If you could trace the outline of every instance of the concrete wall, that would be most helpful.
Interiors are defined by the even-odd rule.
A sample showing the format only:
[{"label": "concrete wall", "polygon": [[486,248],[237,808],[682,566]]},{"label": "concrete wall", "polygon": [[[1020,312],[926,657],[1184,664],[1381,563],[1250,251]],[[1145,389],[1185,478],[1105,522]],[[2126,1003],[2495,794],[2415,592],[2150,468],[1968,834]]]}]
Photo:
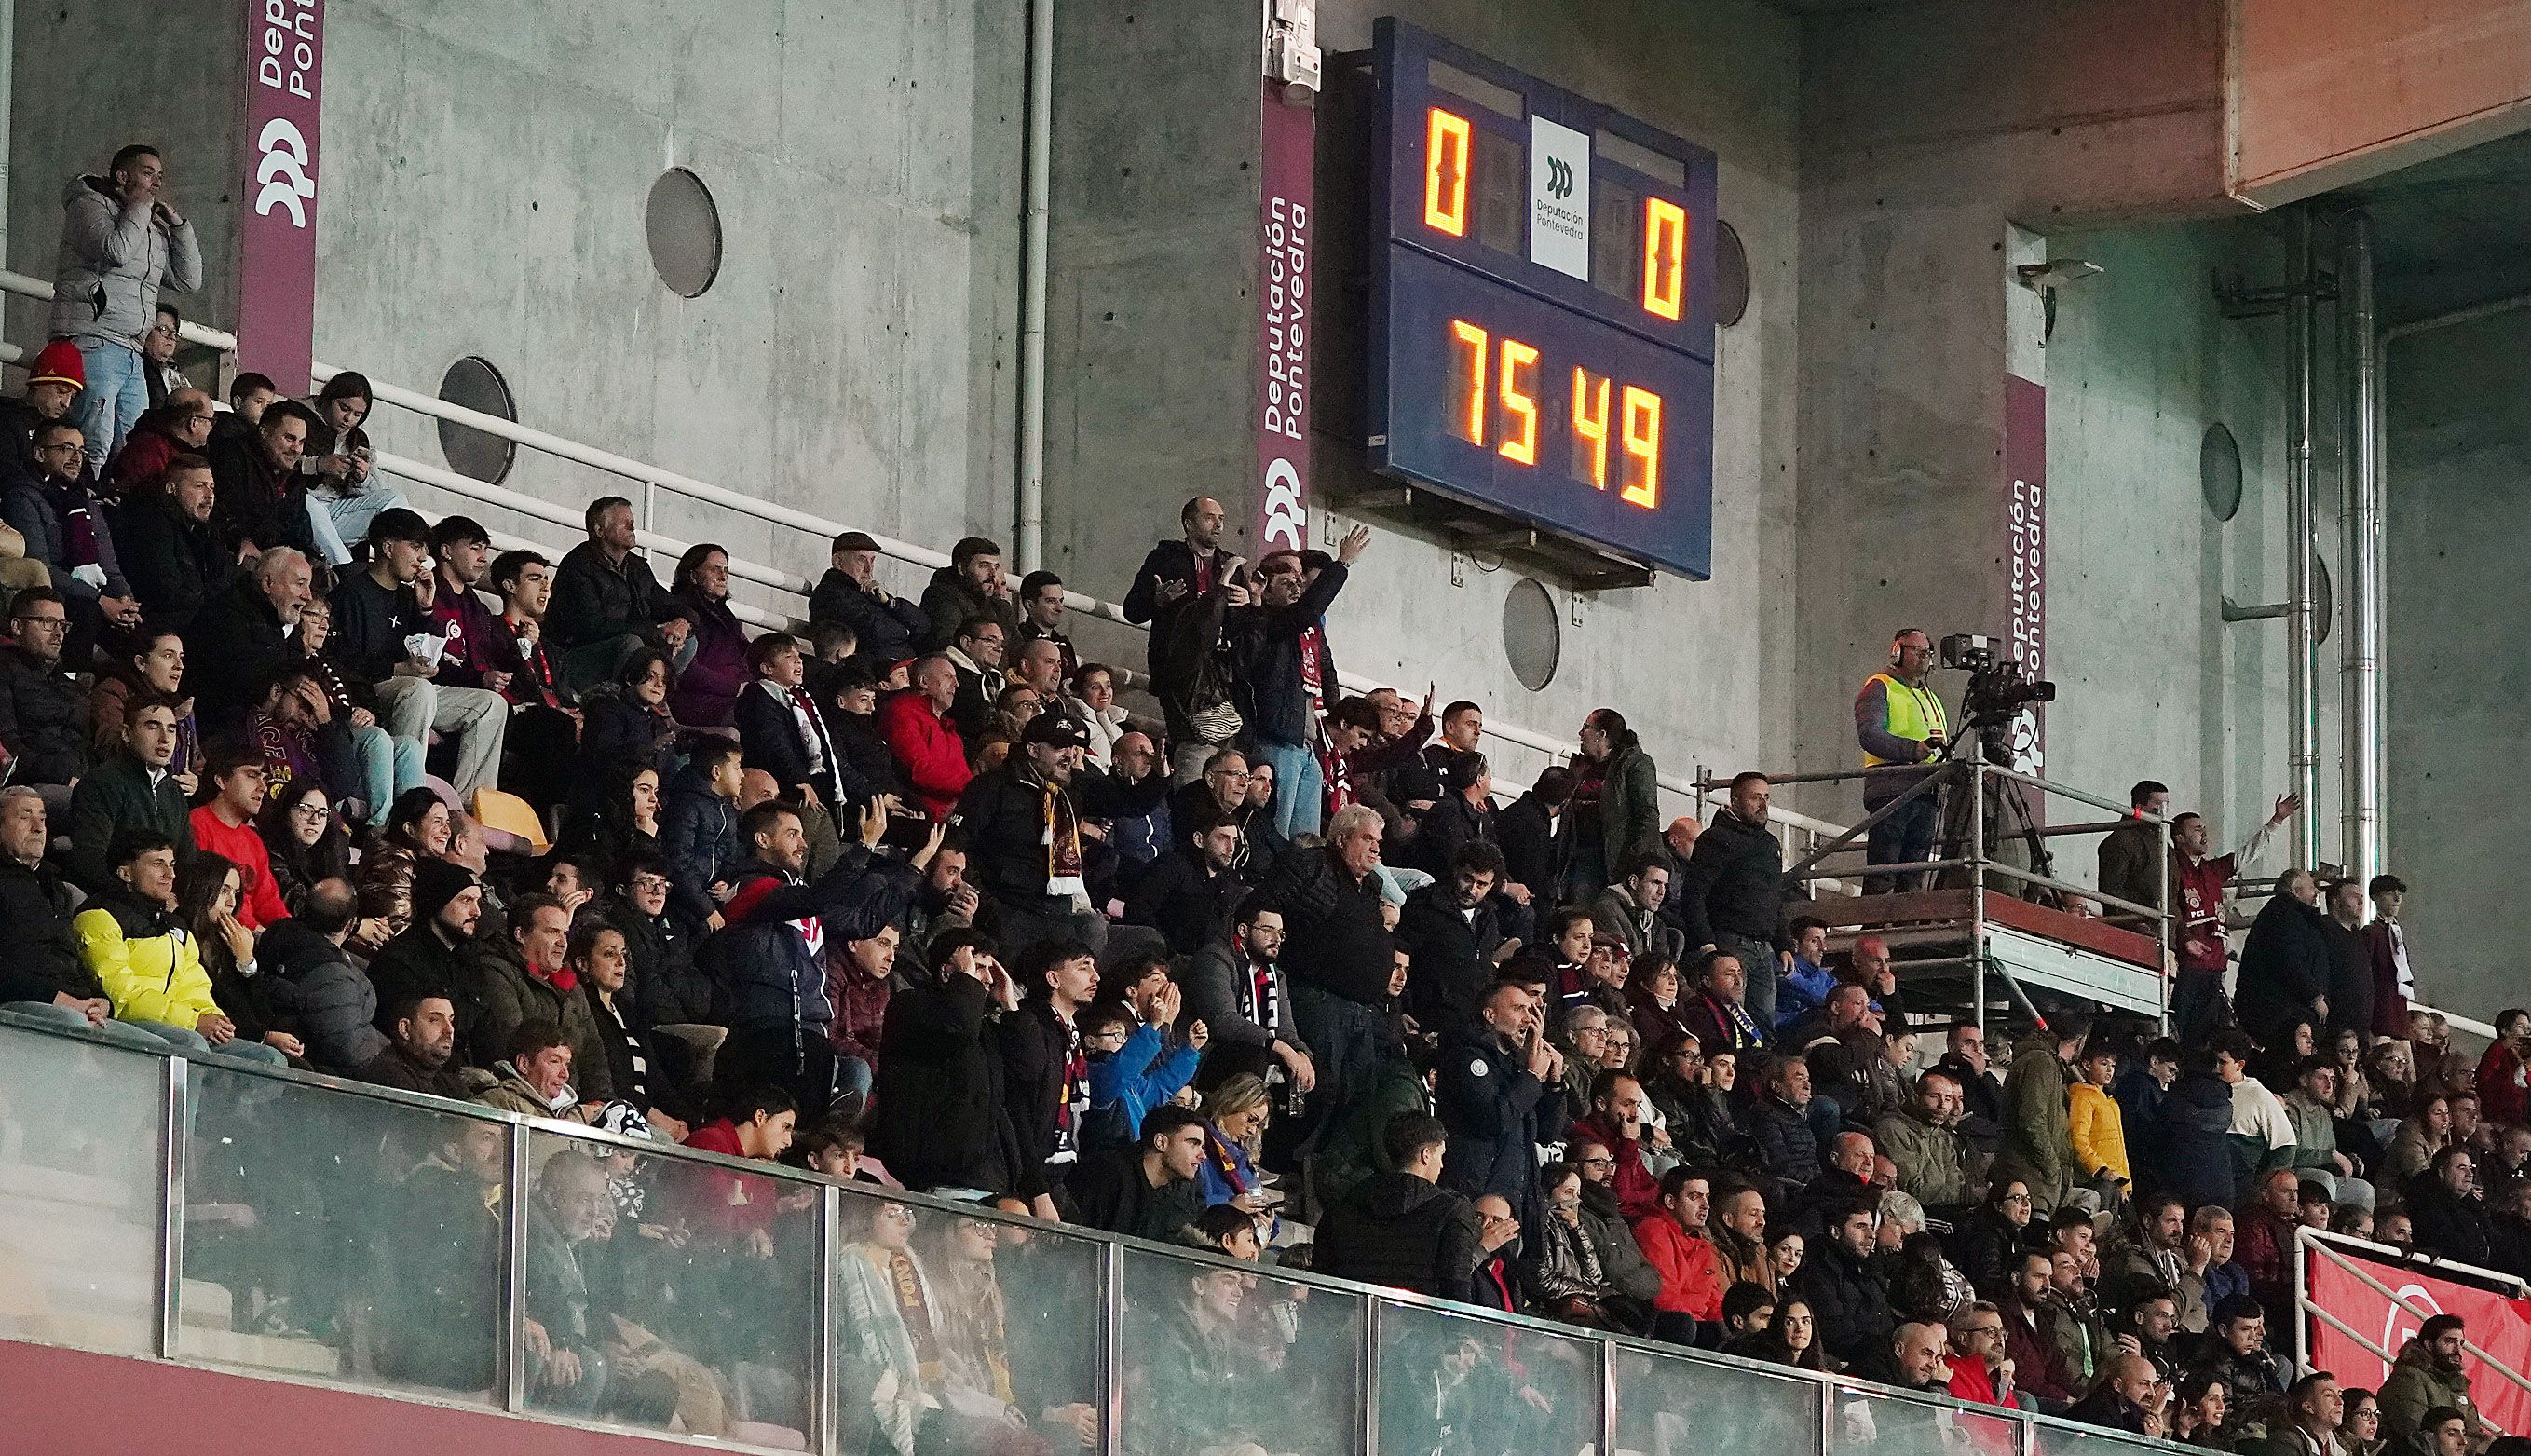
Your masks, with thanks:
[{"label": "concrete wall", "polygon": [[2522,765],[2531,754],[2524,704],[2531,701],[2531,621],[2521,605],[2522,543],[2531,537],[2531,314],[2518,312],[2395,344],[2388,356],[2387,500],[2389,528],[2386,665],[2389,707],[2388,866],[2409,883],[2413,958],[2433,1001],[2483,1018],[2525,1000],[2517,948],[2518,891],[2507,868],[2518,860],[2531,806]]},{"label": "concrete wall", "polygon": [[[504,374],[525,421],[778,502],[928,542],[1009,525],[1013,500],[1023,34],[1016,0],[899,0],[882,6],[772,0],[706,8],[664,1],[334,0],[329,4],[315,339],[319,358],[427,392],[461,356],[481,355]],[[234,150],[236,8],[197,0],[86,0],[69,7],[21,5],[14,166],[29,182],[12,200],[13,259],[48,273],[60,176],[133,135],[164,138],[184,196],[202,217],[215,279],[205,316],[227,322],[231,202],[213,195]],[[693,169],[713,193],[725,241],[719,277],[701,298],[681,299],[651,269],[643,220],[648,188],[671,165]],[[825,564],[822,545],[664,503],[660,530],[711,533],[740,553],[813,575]],[[506,484],[575,508],[598,493],[640,494],[613,477],[524,455]],[[440,464],[433,430],[384,410],[372,429],[382,447]],[[113,69],[48,67],[45,56],[115,56]]]}]

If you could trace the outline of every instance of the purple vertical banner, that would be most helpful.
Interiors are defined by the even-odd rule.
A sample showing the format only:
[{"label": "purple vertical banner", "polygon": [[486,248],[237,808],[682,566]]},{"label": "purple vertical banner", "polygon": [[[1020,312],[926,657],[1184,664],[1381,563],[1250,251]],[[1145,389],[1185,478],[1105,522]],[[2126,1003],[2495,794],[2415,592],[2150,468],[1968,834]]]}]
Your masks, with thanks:
[{"label": "purple vertical banner", "polygon": [[1287,104],[1284,84],[1267,79],[1262,85],[1261,268],[1257,437],[1257,556],[1275,549],[1302,549],[1308,542],[1308,394],[1309,256],[1313,242],[1315,114],[1312,106]]},{"label": "purple vertical banner", "polygon": [[247,34],[243,179],[238,196],[246,203],[238,233],[238,367],[268,374],[285,394],[303,394],[310,387],[318,154],[321,110],[322,0],[245,0]]},{"label": "purple vertical banner", "polygon": [[[2006,652],[2033,681],[2046,675],[2046,550],[2047,391],[2043,384],[2009,373],[2004,380],[2004,538],[2007,548],[2004,585],[2007,592]],[[2026,710],[2013,726],[2010,767],[2036,776],[2044,771],[2044,703]],[[2044,819],[2043,808],[2035,796],[2029,796],[2034,814]]]}]

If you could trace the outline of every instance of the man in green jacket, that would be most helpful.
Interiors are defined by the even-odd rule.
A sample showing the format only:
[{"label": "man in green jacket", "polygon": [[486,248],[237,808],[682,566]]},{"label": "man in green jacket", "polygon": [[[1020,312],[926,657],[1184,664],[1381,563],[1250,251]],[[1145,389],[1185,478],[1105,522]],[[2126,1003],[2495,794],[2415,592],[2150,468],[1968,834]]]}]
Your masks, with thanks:
[{"label": "man in green jacket", "polygon": [[73,789],[67,825],[71,844],[69,868],[72,880],[93,896],[119,887],[109,861],[111,847],[126,835],[163,836],[174,846],[179,866],[191,858],[195,849],[187,801],[194,777],[171,769],[177,742],[177,716],[174,705],[162,700],[143,701],[127,715],[123,751],[82,779]]},{"label": "man in green jacket", "polygon": [[486,936],[478,943],[471,970],[478,978],[481,1018],[474,1033],[473,1064],[486,1066],[506,1052],[511,1036],[529,1023],[549,1023],[558,1028],[572,1050],[572,1064],[582,1101],[601,1103],[615,1095],[607,1057],[586,996],[565,960],[570,932],[570,915],[560,902],[543,894],[523,896],[513,908],[508,936]]},{"label": "man in green jacket", "polygon": [[2472,1396],[2463,1363],[2466,1340],[2462,1317],[2447,1314],[2431,1316],[2401,1350],[2379,1393],[2382,1416],[2382,1432],[2393,1449],[2406,1449],[2430,1410],[2447,1406],[2464,1417],[2470,1452],[2484,1452],[2493,1438]]},{"label": "man in green jacket", "polygon": [[1915,1101],[1901,1111],[1884,1116],[1874,1127],[1874,1142],[1897,1169],[1897,1186],[1932,1210],[1959,1209],[1972,1202],[1974,1154],[1957,1127],[1964,1108],[1964,1091],[1950,1075],[1935,1068],[1918,1079]]},{"label": "man in green jacket", "polygon": [[2003,1091],[2005,1124],[1993,1169],[1995,1180],[2020,1179],[2029,1187],[2035,1212],[2051,1211],[2062,1205],[2071,1187],[2072,1155],[2069,1131],[2069,1094],[2074,1079],[2073,1062],[2089,1033],[2088,1025],[2079,1017],[2066,1017],[2053,1027],[2041,1026],[2017,1042]]}]

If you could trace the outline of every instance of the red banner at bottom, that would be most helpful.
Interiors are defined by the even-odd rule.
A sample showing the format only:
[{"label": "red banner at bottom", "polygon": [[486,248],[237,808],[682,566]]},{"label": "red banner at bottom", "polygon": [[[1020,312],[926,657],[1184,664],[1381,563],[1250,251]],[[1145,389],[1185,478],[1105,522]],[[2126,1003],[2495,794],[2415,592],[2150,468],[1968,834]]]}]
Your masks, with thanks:
[{"label": "red banner at bottom", "polygon": [[[2468,1341],[2515,1372],[2531,1372],[2531,1302],[2434,1275],[2416,1267],[2377,1261],[2338,1246],[2322,1250],[2307,1247],[2302,1255],[2310,1300],[2395,1359],[2428,1317],[2445,1313],[2462,1317]],[[2312,1367],[2333,1372],[2343,1386],[2379,1389],[2391,1364],[2325,1321],[2313,1320]],[[2464,1357],[2472,1395],[2488,1421],[2509,1432],[2531,1432],[2531,1392],[2491,1370],[2474,1354]],[[2396,1294],[2404,1309],[2337,1261],[2342,1259]]]}]

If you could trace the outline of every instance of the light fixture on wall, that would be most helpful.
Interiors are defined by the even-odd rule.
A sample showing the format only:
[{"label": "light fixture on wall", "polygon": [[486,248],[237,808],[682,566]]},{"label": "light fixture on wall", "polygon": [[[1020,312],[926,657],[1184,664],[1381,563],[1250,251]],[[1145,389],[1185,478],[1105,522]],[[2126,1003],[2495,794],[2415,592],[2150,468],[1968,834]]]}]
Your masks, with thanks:
[{"label": "light fixture on wall", "polygon": [[2019,264],[2015,270],[2018,281],[2041,294],[2044,308],[2043,347],[2052,338],[2056,314],[2056,292],[2061,287],[2097,276],[2105,271],[2102,265],[2082,258],[2052,258],[2043,261]]}]

